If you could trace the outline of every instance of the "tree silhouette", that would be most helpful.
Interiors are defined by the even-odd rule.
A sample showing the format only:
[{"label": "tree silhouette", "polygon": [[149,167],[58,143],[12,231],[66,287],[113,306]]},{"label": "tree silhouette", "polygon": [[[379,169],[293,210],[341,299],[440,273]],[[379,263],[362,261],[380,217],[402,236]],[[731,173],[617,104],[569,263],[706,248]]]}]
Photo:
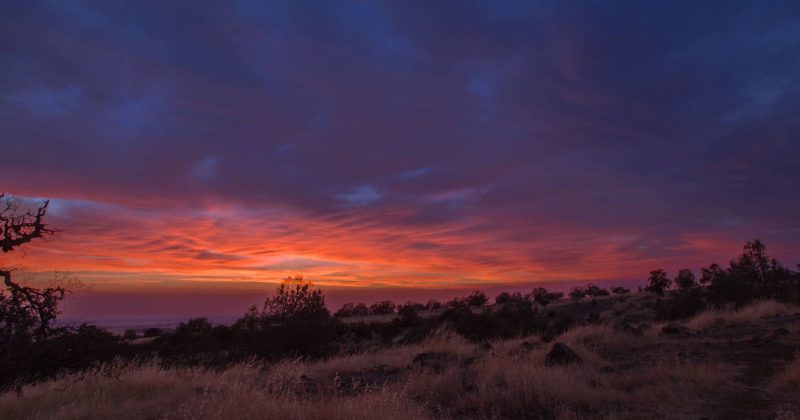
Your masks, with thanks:
[{"label": "tree silhouette", "polygon": [[325,297],[320,289],[314,289],[312,283],[304,282],[302,276],[290,277],[285,279],[278,289],[275,295],[266,299],[261,315],[270,322],[285,322],[300,319],[327,319],[330,315],[325,305]]},{"label": "tree silhouette", "polygon": [[663,296],[666,290],[671,286],[672,282],[667,276],[667,273],[662,269],[658,269],[650,272],[650,276],[648,279],[648,285],[644,289],[644,290],[658,295]]},{"label": "tree silhouette", "polygon": [[483,291],[477,290],[473,290],[470,295],[465,298],[465,303],[469,306],[477,307],[481,307],[485,305],[489,300],[487,296]]},{"label": "tree silhouette", "polygon": [[583,287],[575,286],[569,293],[569,297],[573,300],[577,302],[584,298],[586,296],[586,292],[584,288]]},{"label": "tree silhouette", "polygon": [[540,306],[545,307],[551,303],[560,299],[563,298],[563,293],[557,292],[549,292],[546,288],[538,287],[533,289],[531,293],[527,296]]},{"label": "tree silhouette", "polygon": [[[67,293],[66,289],[60,286],[41,289],[23,286],[12,280],[13,269],[0,268],[0,274],[7,293],[0,291],[0,347],[18,346],[31,340],[45,340],[51,331],[51,324],[58,314],[58,305]],[[14,200],[7,199],[4,207],[0,214],[0,248],[3,253],[7,253],[29,242],[55,233],[56,231],[47,227],[44,220],[48,209],[49,201],[44,201],[35,212],[29,209],[22,211]],[[0,199],[6,196],[2,193]]]},{"label": "tree silhouette", "polygon": [[688,269],[680,269],[674,281],[679,290],[686,290],[691,289],[697,286],[697,281],[696,283],[695,277],[692,271]]}]

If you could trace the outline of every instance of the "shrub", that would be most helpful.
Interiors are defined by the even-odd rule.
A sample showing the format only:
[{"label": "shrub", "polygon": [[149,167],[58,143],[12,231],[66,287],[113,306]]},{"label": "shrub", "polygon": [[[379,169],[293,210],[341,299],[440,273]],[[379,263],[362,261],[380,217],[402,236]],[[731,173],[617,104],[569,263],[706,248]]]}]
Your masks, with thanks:
[{"label": "shrub", "polygon": [[298,278],[288,277],[273,296],[265,300],[264,309],[259,313],[254,305],[243,317],[236,321],[231,331],[233,350],[236,355],[243,358],[258,356],[273,359],[295,356],[320,357],[326,355],[331,349],[331,343],[335,337],[337,324],[331,317],[325,305],[325,297],[321,290],[313,288],[313,285]]},{"label": "shrub", "polygon": [[427,310],[439,310],[443,308],[444,306],[440,301],[435,299],[432,299],[427,302],[425,306]]},{"label": "shrub", "polygon": [[661,296],[663,296],[666,290],[671,286],[672,282],[667,276],[667,273],[662,269],[658,269],[650,272],[650,276],[648,279],[648,283],[644,290],[651,293]]},{"label": "shrub", "polygon": [[472,293],[465,298],[465,302],[468,306],[477,307],[482,307],[488,302],[488,298],[486,294],[482,291],[478,290],[474,290]]},{"label": "shrub", "polygon": [[611,290],[612,294],[617,295],[624,295],[630,293],[630,289],[620,286],[616,286],[611,288]]},{"label": "shrub", "polygon": [[529,297],[540,306],[545,307],[551,303],[560,299],[563,298],[564,294],[559,292],[550,292],[546,289],[541,287],[537,287],[530,293]]},{"label": "shrub", "polygon": [[596,297],[608,296],[609,294],[608,290],[600,288],[600,287],[590,283],[584,290],[584,291],[587,296]]},{"label": "shrub", "polygon": [[505,305],[510,304],[519,304],[527,299],[521,295],[523,294],[516,292],[510,294],[507,292],[501,292],[495,299],[495,304],[501,304]]},{"label": "shrub", "polygon": [[418,325],[422,321],[417,312],[419,306],[411,302],[406,304],[401,305],[398,310],[398,317],[393,321],[397,326],[402,327],[409,327]]},{"label": "shrub", "polygon": [[302,277],[293,277],[289,276],[280,285],[275,295],[265,300],[262,316],[273,322],[295,321],[299,319],[317,319],[322,320],[327,319],[330,315],[325,303],[325,297],[320,289],[314,289],[311,283],[304,282]]},{"label": "shrub", "polygon": [[696,287],[697,283],[694,275],[691,270],[687,269],[681,269],[678,273],[674,280],[676,285],[679,290],[687,290]]},{"label": "shrub", "polygon": [[586,296],[586,292],[584,288],[576,286],[570,291],[569,296],[572,300],[576,301],[580,301],[582,299]]},{"label": "shrub", "polygon": [[382,315],[394,313],[396,309],[396,304],[388,299],[383,301],[372,304],[369,308],[369,313],[373,315]]},{"label": "shrub", "polygon": [[784,302],[800,302],[800,274],[792,271],[767,255],[765,245],[757,239],[744,245],[743,252],[738,258],[731,260],[729,268],[723,269],[715,264],[703,270],[702,283],[710,283],[709,290],[709,299],[717,307],[732,303],[735,307],[741,307],[757,299],[773,299]]},{"label": "shrub", "polygon": [[672,320],[685,319],[693,316],[701,312],[706,309],[705,290],[696,288],[687,288],[676,291],[667,299],[659,299],[656,303],[655,309],[656,311],[656,319],[661,320]]},{"label": "shrub", "polygon": [[369,308],[365,304],[361,303],[353,304],[355,303],[346,303],[333,315],[336,317],[343,317],[354,316],[365,315],[369,314]]}]

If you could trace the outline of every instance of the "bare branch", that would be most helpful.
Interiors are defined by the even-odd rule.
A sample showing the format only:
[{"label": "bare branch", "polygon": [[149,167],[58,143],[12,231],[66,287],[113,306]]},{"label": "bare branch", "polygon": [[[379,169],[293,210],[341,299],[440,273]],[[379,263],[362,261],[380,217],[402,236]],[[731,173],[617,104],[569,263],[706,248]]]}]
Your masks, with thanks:
[{"label": "bare branch", "polygon": [[[44,220],[49,206],[49,200],[46,200],[37,208],[35,213],[31,210],[21,211],[15,202],[11,199],[7,199],[4,207],[0,212],[0,249],[4,253],[10,252],[15,248],[31,241],[37,238],[42,238],[46,235],[55,233],[56,231],[47,227]],[[0,193],[0,198],[5,197],[5,193]]]}]

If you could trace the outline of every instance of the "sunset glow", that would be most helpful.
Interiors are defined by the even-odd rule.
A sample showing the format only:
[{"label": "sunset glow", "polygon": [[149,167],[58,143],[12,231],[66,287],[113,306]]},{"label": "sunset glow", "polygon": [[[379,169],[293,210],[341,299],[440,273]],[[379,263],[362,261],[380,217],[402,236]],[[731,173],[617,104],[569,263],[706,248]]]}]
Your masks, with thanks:
[{"label": "sunset glow", "polygon": [[237,290],[268,290],[287,275],[299,274],[324,287],[394,297],[397,290],[465,290],[509,285],[525,289],[540,283],[642,281],[653,268],[698,268],[734,256],[746,240],[761,238],[774,256],[793,266],[800,254],[799,79],[797,17],[780,9],[730,8],[726,16],[704,14],[702,2],[634,7],[623,17],[600,10],[579,12],[557,2],[547,6],[481,4],[354,3],[347,7],[249,2],[211,7],[98,3],[95,8],[66,2],[11,5],[0,18],[4,48],[0,55],[0,144],[5,155],[0,189],[30,203],[51,198],[50,224],[63,231],[2,262],[41,276],[69,270],[100,294],[225,294]]}]

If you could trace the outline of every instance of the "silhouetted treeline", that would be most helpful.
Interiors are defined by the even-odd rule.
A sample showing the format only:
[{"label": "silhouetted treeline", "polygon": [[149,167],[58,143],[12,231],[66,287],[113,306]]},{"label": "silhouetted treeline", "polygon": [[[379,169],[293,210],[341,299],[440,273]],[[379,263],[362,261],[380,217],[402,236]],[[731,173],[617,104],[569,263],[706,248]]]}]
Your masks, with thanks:
[{"label": "silhouetted treeline", "polygon": [[661,319],[674,319],[687,318],[709,307],[717,307],[731,306],[738,308],[756,300],[769,299],[789,303],[800,304],[800,272],[791,270],[767,255],[765,246],[759,239],[745,244],[742,254],[730,261],[726,269],[715,263],[700,270],[701,275],[698,280],[690,269],[681,269],[673,280],[662,268],[651,272],[644,290],[662,297],[657,303],[657,317]]}]

